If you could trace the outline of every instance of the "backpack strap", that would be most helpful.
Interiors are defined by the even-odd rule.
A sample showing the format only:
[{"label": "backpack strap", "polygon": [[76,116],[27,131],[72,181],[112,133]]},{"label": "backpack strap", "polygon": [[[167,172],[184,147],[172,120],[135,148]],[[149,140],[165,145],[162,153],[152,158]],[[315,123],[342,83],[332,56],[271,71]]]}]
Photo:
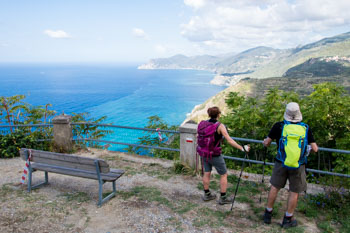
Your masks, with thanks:
[{"label": "backpack strap", "polygon": [[[214,146],[217,147],[223,140],[222,136],[218,141],[216,145]],[[218,121],[214,124],[217,124],[216,129],[216,133],[218,128],[221,124],[221,122]]]}]

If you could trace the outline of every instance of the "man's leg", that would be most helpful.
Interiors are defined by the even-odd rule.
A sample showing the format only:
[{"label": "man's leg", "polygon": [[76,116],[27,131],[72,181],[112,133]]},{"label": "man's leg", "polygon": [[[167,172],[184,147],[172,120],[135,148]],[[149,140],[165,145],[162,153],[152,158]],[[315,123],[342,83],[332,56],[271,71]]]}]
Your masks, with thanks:
[{"label": "man's leg", "polygon": [[277,197],[277,195],[280,189],[277,188],[272,185],[271,186],[268,196],[267,207],[267,208],[272,209],[274,205],[275,201]]},{"label": "man's leg", "polygon": [[276,188],[275,186],[271,185],[270,190],[268,196],[267,204],[267,208],[265,209],[264,218],[264,223],[269,224],[271,223],[272,214],[272,210],[278,193],[280,189]]},{"label": "man's leg", "polygon": [[292,192],[290,190],[289,194],[287,207],[287,211],[284,216],[281,226],[284,228],[288,228],[297,226],[297,221],[293,216],[295,208],[296,208],[299,194],[300,193]]},{"label": "man's leg", "polygon": [[287,208],[287,212],[290,214],[293,214],[295,209],[296,208],[299,194],[294,192],[290,192],[289,195]]}]

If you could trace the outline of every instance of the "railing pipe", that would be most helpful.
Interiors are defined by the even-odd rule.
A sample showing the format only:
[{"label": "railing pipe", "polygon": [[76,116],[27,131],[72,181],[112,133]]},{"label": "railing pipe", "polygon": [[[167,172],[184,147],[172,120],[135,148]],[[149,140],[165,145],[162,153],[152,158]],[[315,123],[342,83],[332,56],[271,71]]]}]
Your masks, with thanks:
[{"label": "railing pipe", "polygon": [[[118,128],[131,129],[147,131],[152,131],[157,132],[157,129],[143,128],[138,127],[122,126],[117,125],[103,124],[98,124],[87,122],[81,122],[77,123],[71,123],[71,125],[92,125],[106,127]],[[179,134],[181,132],[174,130],[163,130],[161,129],[158,131],[168,133],[175,133]]]},{"label": "railing pipe", "polygon": [[[350,154],[350,151],[348,150],[334,149],[328,148],[318,147],[319,151],[331,152],[338,153]],[[232,137],[232,139],[239,141],[255,143],[259,143],[261,144],[264,142],[261,140],[249,139],[236,137]],[[276,145],[276,142],[272,142],[271,144]]]},{"label": "railing pipe", "polygon": [[[350,178],[350,175],[346,174],[339,173],[335,173],[326,171],[318,170],[307,168],[306,167],[306,171],[309,172],[321,174],[327,175],[331,175],[336,176]],[[263,164],[264,162],[262,161],[247,159],[236,157],[227,156],[223,155],[224,158],[227,159],[244,162],[248,162],[256,164]],[[274,163],[268,162],[266,162],[266,165],[274,166]]]},{"label": "railing pipe", "polygon": [[18,125],[0,125],[0,128],[4,128],[19,127],[51,127],[54,125],[52,124],[22,124]]},{"label": "railing pipe", "polygon": [[112,144],[124,145],[129,146],[136,147],[140,147],[154,149],[164,150],[173,151],[179,152],[180,150],[175,148],[171,148],[161,147],[145,145],[136,144],[128,143],[117,142],[104,140],[94,139],[73,139],[73,141],[92,141],[105,143]]}]

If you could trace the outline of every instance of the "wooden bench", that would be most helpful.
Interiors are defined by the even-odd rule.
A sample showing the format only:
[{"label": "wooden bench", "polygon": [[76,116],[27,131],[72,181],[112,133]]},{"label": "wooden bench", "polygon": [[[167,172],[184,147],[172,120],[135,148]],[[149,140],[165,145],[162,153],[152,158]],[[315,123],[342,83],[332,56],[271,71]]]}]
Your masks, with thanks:
[{"label": "wooden bench", "polygon": [[[43,185],[48,184],[48,172],[50,172],[67,175],[97,180],[99,184],[99,193],[98,206],[101,206],[105,202],[115,196],[116,192],[116,186],[115,181],[124,174],[124,170],[114,169],[110,169],[108,164],[103,160],[84,157],[68,154],[57,153],[23,148],[20,151],[21,158],[26,161],[30,156],[28,171],[28,192]],[[32,173],[36,171],[45,171],[45,181],[39,184],[32,186]],[[103,184],[106,182],[112,182],[113,192],[106,197],[102,199]]]}]

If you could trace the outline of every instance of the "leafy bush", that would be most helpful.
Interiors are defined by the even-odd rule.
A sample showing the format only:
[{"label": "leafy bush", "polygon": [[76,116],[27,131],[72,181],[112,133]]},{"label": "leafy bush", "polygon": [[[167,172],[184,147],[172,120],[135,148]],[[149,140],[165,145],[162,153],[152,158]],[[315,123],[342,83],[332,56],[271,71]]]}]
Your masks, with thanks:
[{"label": "leafy bush", "polygon": [[[159,139],[158,132],[154,131],[147,131],[144,136],[139,137],[139,144],[158,147],[164,147],[178,149],[180,146],[180,138],[179,134],[176,134],[164,132],[161,133],[162,137],[162,140]],[[176,160],[179,159],[179,152],[173,151],[164,150],[156,149],[146,149],[142,147],[129,147],[127,151],[131,153],[142,154],[148,154],[160,158],[164,158],[172,160]],[[177,130],[177,126],[170,126],[165,122],[158,116],[150,116],[148,119],[148,123],[146,128],[154,129],[158,128],[164,130]]]},{"label": "leafy bush", "polygon": [[76,140],[77,138],[76,145],[79,147],[89,147],[102,148],[98,142],[90,141],[84,141],[84,139],[100,139],[104,137],[109,134],[111,134],[114,132],[111,130],[107,130],[102,128],[102,129],[95,125],[96,124],[101,124],[108,117],[104,116],[97,119],[91,117],[89,113],[85,112],[83,113],[72,113],[72,123],[85,122],[92,123],[91,125],[89,124],[84,124],[74,125],[72,126],[73,136]]},{"label": "leafy bush", "polygon": [[309,217],[318,218],[318,227],[322,229],[326,232],[332,232],[333,227],[328,223],[340,224],[340,232],[350,232],[350,218],[348,214],[350,210],[350,195],[349,190],[341,189],[337,191],[331,190],[327,191],[323,194],[312,195],[308,194],[303,197],[299,202],[298,207],[298,211],[302,212]]},{"label": "leafy bush", "polygon": [[23,130],[15,129],[13,133],[5,135],[0,135],[0,158],[9,158],[18,157],[20,148],[31,148],[35,149],[48,150],[49,146],[49,144],[44,142],[37,142],[37,135],[33,134],[29,134],[25,131]]},{"label": "leafy bush", "polygon": [[[344,88],[334,83],[323,83],[314,85],[314,91],[308,96],[301,98],[297,93],[280,91],[276,88],[270,89],[267,93],[264,98],[257,99],[257,98],[239,96],[238,93],[232,92],[227,96],[226,103],[231,111],[220,119],[228,128],[230,135],[238,137],[258,139],[262,140],[266,137],[274,123],[283,120],[283,116],[286,104],[293,101],[299,103],[303,116],[304,122],[310,125],[316,141],[318,145],[322,147],[342,149],[350,149],[350,117],[350,96],[345,92]],[[333,169],[337,172],[346,173],[350,173],[350,157],[335,153],[326,154],[329,161],[328,169]],[[263,156],[262,145],[252,145],[252,149],[248,156],[254,156],[254,159],[262,160]],[[223,148],[223,154],[227,155],[234,154],[232,155],[243,157],[243,153],[237,153],[237,150],[224,143]],[[309,156],[308,167],[318,168],[318,160],[317,156]],[[273,161],[276,151],[275,146],[268,149],[267,161]],[[234,163],[228,163],[229,167],[234,168]],[[254,170],[255,165],[251,165],[249,169]]]}]

